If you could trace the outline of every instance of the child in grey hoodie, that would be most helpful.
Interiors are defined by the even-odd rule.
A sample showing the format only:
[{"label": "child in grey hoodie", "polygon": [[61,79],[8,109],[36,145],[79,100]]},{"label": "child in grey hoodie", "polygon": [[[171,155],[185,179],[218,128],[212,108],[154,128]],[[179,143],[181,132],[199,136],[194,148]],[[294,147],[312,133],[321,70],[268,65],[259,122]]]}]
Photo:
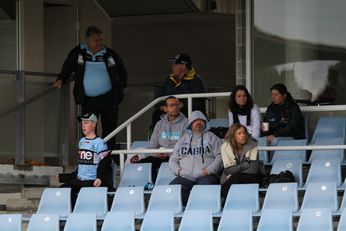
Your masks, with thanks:
[{"label": "child in grey hoodie", "polygon": [[187,132],[181,137],[174,147],[172,156],[169,160],[169,166],[172,172],[177,176],[170,184],[182,184],[182,196],[183,204],[186,205],[190,191],[195,184],[219,184],[219,174],[222,168],[222,162],[220,153],[222,142],[219,138],[208,130],[208,121],[202,112],[198,111],[193,111],[189,120],[189,124],[187,128]]}]

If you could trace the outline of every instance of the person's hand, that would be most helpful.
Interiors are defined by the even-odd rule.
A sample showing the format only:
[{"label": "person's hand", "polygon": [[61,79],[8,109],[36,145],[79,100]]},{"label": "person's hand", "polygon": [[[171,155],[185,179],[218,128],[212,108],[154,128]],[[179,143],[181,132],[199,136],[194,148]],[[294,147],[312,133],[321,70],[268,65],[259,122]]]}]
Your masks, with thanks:
[{"label": "person's hand", "polygon": [[62,87],[62,81],[61,80],[58,80],[51,86],[56,88],[59,89]]},{"label": "person's hand", "polygon": [[102,182],[98,177],[94,182],[93,185],[95,187],[100,187],[100,186]]},{"label": "person's hand", "polygon": [[230,174],[226,176],[226,178],[227,180],[231,178],[232,174]]},{"label": "person's hand", "polygon": [[138,163],[139,159],[138,155],[134,155],[136,156],[131,157],[130,162],[131,163]]},{"label": "person's hand", "polygon": [[208,173],[208,169],[207,168],[203,168],[202,170],[202,174],[205,176],[206,176],[210,173]]},{"label": "person's hand", "polygon": [[270,145],[271,143],[273,140],[273,139],[277,138],[273,135],[269,135],[268,137],[267,135],[267,140]]}]

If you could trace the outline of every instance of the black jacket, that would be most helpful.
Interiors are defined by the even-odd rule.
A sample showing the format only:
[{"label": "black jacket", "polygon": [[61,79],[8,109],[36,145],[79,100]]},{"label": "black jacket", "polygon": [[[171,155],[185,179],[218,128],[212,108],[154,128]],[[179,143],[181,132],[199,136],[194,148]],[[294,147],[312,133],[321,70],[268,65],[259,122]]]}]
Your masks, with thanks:
[{"label": "black jacket", "polygon": [[277,137],[292,137],[295,139],[305,139],[305,127],[304,118],[301,112],[299,107],[293,100],[292,96],[288,93],[285,102],[283,105],[278,105],[271,103],[268,107],[266,113],[266,118],[269,123],[269,131],[267,135],[273,135]]},{"label": "black jacket", "polygon": [[[90,59],[90,54],[87,53],[86,50],[81,48],[80,44],[69,52],[68,56],[64,63],[60,73],[59,72],[57,80],[61,80],[63,84],[68,80],[72,73],[74,73],[74,77],[75,83],[73,91],[74,97],[76,104],[84,105],[85,101],[85,95],[83,83],[85,68],[85,64],[86,60]],[[105,46],[106,52],[103,57],[103,61],[105,62],[107,69],[112,85],[113,101],[113,105],[119,104],[123,99],[124,95],[123,91],[127,84],[127,73],[122,61],[118,54],[111,49]]]}]

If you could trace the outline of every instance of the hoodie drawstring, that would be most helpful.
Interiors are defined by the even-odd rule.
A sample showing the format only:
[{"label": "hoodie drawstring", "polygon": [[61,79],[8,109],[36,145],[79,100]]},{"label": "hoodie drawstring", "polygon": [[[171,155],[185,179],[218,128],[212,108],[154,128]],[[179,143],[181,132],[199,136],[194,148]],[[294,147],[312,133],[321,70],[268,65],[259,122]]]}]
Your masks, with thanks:
[{"label": "hoodie drawstring", "polygon": [[[202,151],[201,155],[202,159],[202,163],[204,164],[204,154],[203,139],[203,134],[202,132],[201,141],[201,145]],[[193,133],[190,139],[189,146],[189,150],[191,150],[191,145],[193,137]]]}]

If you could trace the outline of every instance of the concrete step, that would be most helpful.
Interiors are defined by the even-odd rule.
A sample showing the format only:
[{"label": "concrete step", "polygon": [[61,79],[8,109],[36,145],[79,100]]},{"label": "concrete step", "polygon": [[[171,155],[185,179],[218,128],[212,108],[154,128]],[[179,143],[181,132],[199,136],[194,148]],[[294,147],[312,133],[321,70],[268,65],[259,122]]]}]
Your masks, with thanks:
[{"label": "concrete step", "polygon": [[24,199],[11,199],[11,198],[7,200],[6,207],[6,211],[29,211],[32,213],[36,212],[37,209],[39,204],[39,200],[35,200],[31,199],[32,200]]},{"label": "concrete step", "polygon": [[45,188],[46,187],[31,187],[29,188],[23,188],[22,191],[22,199],[26,199],[31,200],[31,199],[38,200],[40,199]]}]

